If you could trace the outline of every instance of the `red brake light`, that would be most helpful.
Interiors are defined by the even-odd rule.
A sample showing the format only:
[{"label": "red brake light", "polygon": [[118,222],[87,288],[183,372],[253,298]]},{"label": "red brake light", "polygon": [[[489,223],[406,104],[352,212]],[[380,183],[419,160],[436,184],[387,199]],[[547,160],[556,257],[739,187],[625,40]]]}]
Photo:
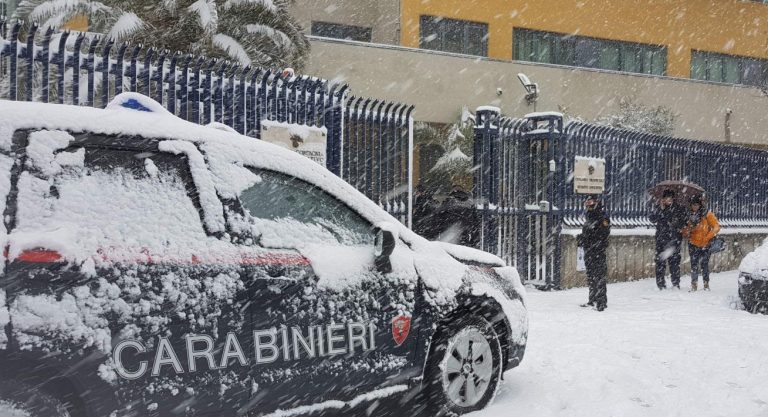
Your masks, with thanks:
[{"label": "red brake light", "polygon": [[60,253],[56,251],[43,249],[33,249],[31,250],[26,250],[22,252],[17,256],[16,260],[24,262],[35,263],[53,263],[61,261],[62,257]]}]

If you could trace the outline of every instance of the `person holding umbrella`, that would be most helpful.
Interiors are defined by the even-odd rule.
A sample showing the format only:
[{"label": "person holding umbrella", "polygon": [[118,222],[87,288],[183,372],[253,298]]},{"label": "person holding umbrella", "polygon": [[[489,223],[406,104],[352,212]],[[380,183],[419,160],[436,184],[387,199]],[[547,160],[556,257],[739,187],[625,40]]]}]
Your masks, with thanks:
[{"label": "person holding umbrella", "polygon": [[665,276],[668,264],[672,287],[680,289],[680,272],[681,256],[680,252],[682,241],[682,230],[686,223],[686,209],[675,201],[676,193],[671,189],[665,189],[649,219],[656,227],[655,237],[656,243],[655,248],[656,252],[655,261],[656,282],[660,291],[666,288]]},{"label": "person holding umbrella", "polygon": [[603,205],[598,196],[590,195],[585,202],[586,212],[586,220],[581,234],[577,236],[577,244],[584,248],[589,290],[588,302],[581,307],[593,306],[598,311],[603,311],[607,306],[607,266],[606,253],[609,242],[610,228],[610,221],[603,211]]},{"label": "person holding umbrella", "polygon": [[693,292],[697,290],[699,273],[702,273],[704,289],[709,291],[709,273],[710,245],[711,242],[719,232],[720,228],[718,220],[714,213],[705,208],[703,199],[701,195],[696,195],[690,198],[690,209],[687,226],[683,230],[683,234],[689,241],[689,252],[691,260],[691,287],[690,291]]}]

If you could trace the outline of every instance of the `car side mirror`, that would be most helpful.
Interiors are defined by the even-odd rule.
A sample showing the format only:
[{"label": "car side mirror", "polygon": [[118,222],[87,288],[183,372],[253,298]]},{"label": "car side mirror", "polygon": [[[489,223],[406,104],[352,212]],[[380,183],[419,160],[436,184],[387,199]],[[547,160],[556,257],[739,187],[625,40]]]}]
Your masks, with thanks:
[{"label": "car side mirror", "polygon": [[391,231],[380,229],[382,228],[377,228],[375,234],[374,251],[375,261],[375,265],[378,271],[382,273],[388,273],[392,271],[392,265],[391,267],[390,257],[395,248],[396,242],[394,235]]}]

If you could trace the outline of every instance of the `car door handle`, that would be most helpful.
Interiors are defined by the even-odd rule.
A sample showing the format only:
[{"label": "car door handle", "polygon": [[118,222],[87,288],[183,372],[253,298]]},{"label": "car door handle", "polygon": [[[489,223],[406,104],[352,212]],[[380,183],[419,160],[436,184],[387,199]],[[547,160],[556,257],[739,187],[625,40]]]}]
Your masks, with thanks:
[{"label": "car door handle", "polygon": [[282,277],[286,275],[286,268],[283,266],[269,266],[266,270],[268,276],[273,278]]}]

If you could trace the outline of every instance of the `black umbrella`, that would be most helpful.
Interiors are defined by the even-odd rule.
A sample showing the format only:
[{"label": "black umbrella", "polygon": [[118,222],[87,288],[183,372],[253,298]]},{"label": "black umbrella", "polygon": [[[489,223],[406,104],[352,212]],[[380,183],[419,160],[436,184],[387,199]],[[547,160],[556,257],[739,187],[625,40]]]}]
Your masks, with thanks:
[{"label": "black umbrella", "polygon": [[663,181],[658,184],[649,190],[648,191],[652,197],[658,200],[662,198],[664,191],[671,190],[675,192],[675,200],[678,204],[687,205],[690,197],[698,195],[704,197],[706,191],[700,186],[691,182],[670,180],[666,181]]}]

